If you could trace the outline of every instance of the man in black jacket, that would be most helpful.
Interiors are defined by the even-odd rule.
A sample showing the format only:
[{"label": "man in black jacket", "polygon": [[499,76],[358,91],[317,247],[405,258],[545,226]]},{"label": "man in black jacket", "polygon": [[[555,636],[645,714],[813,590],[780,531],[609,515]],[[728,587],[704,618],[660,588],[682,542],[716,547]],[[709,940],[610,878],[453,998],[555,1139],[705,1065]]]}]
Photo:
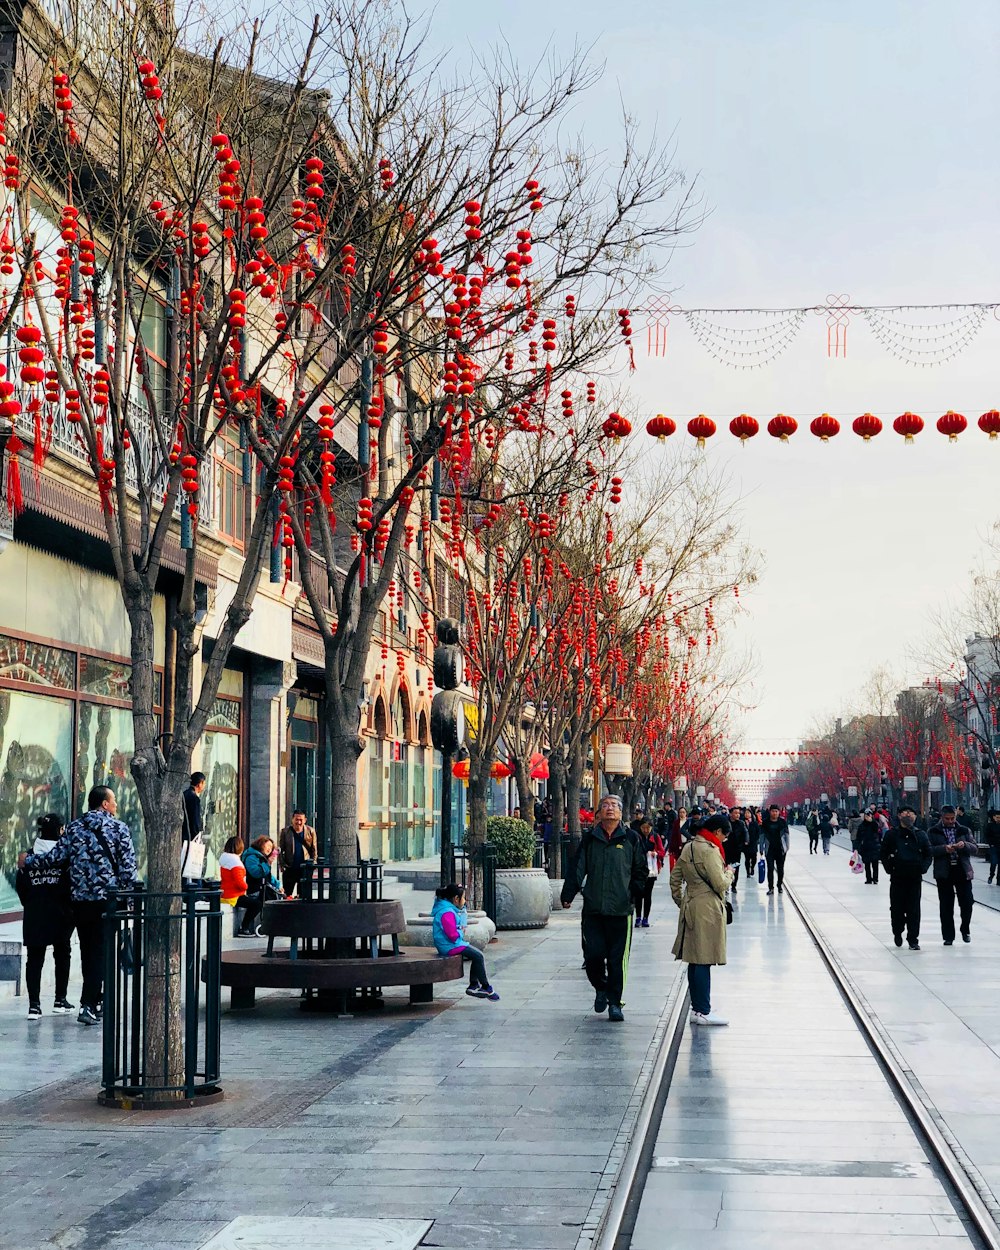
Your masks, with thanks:
[{"label": "man in black jacket", "polygon": [[646,856],[639,837],[622,823],[622,804],[618,796],[605,796],[601,801],[594,826],[584,834],[576,856],[566,875],[561,896],[562,908],[568,908],[577,894],[583,893],[582,933],[587,976],[596,991],[594,1009],[598,1014],[607,1009],[609,1021],[623,1022],[622,1002],[626,979],[632,929],[631,918],[636,904],[642,897],[648,873]]},{"label": "man in black jacket", "polygon": [[974,900],[972,886],[973,875],[972,858],[978,848],[966,827],[958,824],[955,808],[949,804],[941,807],[941,820],[928,833],[934,864],[934,876],[938,891],[942,936],[945,947],[953,945],[955,934],[954,905],[957,896],[960,912],[960,930],[964,942],[971,942],[970,927]]},{"label": "man in black jacket", "polygon": [[771,804],[760,831],[765,840],[765,855],[767,866],[768,896],[774,893],[774,876],[777,869],[777,887],[779,895],[783,893],[784,867],[789,844],[789,828],[786,820],[780,817],[780,808],[775,804]]},{"label": "man in black jacket", "polygon": [[741,860],[746,853],[748,836],[746,826],[740,818],[740,808],[736,806],[729,809],[730,832],[724,843],[725,863],[733,868],[733,877],[730,891],[735,895],[737,891],[738,876]]},{"label": "man in black jacket", "polygon": [[915,828],[916,813],[912,806],[905,804],[899,808],[897,826],[886,832],[881,845],[881,861],[890,878],[890,917],[895,946],[902,946],[904,928],[910,950],[919,950],[920,909],[922,877],[932,862],[931,846],[927,834]]},{"label": "man in black jacket", "polygon": [[[186,864],[189,844],[203,833],[204,827],[201,796],[205,788],[207,779],[203,772],[197,771],[191,774],[189,787],[182,794],[183,805],[182,848],[183,852],[182,865]],[[193,885],[198,884],[198,879],[184,876],[184,881]]]},{"label": "man in black jacket", "polygon": [[993,884],[995,877],[998,885],[1000,885],[1000,810],[993,809],[989,810],[989,817],[985,832],[985,840],[989,849],[990,868],[988,882]]}]

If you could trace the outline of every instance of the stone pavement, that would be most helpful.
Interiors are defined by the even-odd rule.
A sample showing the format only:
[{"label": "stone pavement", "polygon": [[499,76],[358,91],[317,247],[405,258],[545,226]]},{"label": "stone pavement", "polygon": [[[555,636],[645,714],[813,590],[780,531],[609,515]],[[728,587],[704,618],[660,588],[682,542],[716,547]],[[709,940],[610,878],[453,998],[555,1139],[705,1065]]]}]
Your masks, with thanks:
[{"label": "stone pavement", "polygon": [[[382,1013],[342,1020],[299,1012],[297,998],[281,992],[259,994],[256,1012],[223,1016],[224,1102],[192,1111],[123,1114],[96,1106],[101,1038],[68,1016],[27,1024],[25,999],[0,1001],[0,1245],[3,1249],[192,1250],[208,1245],[237,1216],[283,1220],[290,1245],[340,1247],[335,1219],[385,1217],[434,1222],[420,1245],[469,1250],[568,1250],[576,1245],[620,1156],[655,1041],[678,985],[680,968],[670,956],[676,913],[664,887],[654,897],[654,927],[635,935],[624,1027],[593,1015],[592,994],[580,968],[579,912],[554,914],[546,931],[504,934],[486,956],[502,1000],[496,1004],[469,999],[461,982],[442,987],[432,1008],[410,1009],[403,990]],[[324,1236],[311,1240],[319,1221],[330,1221]],[[80,989],[75,958],[70,997]]]},{"label": "stone pavement", "polygon": [[[789,857],[789,873],[801,899],[843,963],[870,1009],[930,1102],[937,1109],[969,1163],[983,1180],[985,1201],[1000,1215],[1000,1134],[997,1130],[1000,1094],[1000,912],[981,905],[974,906],[970,946],[959,939],[949,949],[942,945],[936,888],[925,881],[922,896],[921,951],[894,947],[889,920],[888,877],[882,872],[879,885],[867,885],[848,869],[849,847],[834,846],[829,857],[799,854],[797,844],[795,858]],[[978,860],[974,870],[983,877],[982,890],[997,891],[984,885],[988,867]]]},{"label": "stone pavement", "polygon": [[[741,881],[734,923],[729,930],[728,965],[713,970],[712,1004],[732,1021],[727,1029],[686,1028],[631,1246],[633,1250],[874,1250],[957,1250],[974,1245],[827,970],[806,929],[787,896],[766,896],[766,887]],[[800,861],[796,838],[788,864],[788,877],[815,901],[817,892]],[[848,877],[846,856],[817,865],[819,871]],[[888,965],[893,959],[882,949],[876,957]]]}]

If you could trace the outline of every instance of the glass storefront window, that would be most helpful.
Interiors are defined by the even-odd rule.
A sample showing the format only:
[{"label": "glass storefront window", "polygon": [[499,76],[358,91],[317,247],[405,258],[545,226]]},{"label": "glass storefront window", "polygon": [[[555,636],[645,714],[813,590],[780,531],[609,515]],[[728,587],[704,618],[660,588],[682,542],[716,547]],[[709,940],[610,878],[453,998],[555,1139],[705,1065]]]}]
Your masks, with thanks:
[{"label": "glass storefront window", "polygon": [[[206,787],[202,795],[202,805],[204,824],[204,837],[207,845],[206,876],[218,877],[218,859],[228,838],[239,834],[239,794],[240,738],[238,734],[209,731],[204,734],[201,769],[206,775]],[[242,834],[247,845],[256,837],[273,831],[255,828],[251,822],[251,827]]]},{"label": "glass storefront window", "polygon": [[145,851],[141,806],[130,768],[134,747],[132,715],[130,710],[85,702],[79,703],[78,744],[75,779],[75,814],[85,812],[88,792],[94,785],[106,785],[114,790],[118,806],[118,816],[130,827],[142,876],[145,868]]},{"label": "glass storefront window", "polygon": [[37,817],[54,811],[66,819],[71,815],[73,736],[73,706],[70,701],[23,692],[0,689],[0,869],[0,912],[20,910],[20,903],[13,888],[18,855],[33,844]]},{"label": "glass storefront window", "polygon": [[386,812],[383,787],[385,743],[384,739],[376,737],[368,742],[369,760],[369,821],[373,827],[370,831],[369,857],[384,859],[384,848],[383,843],[385,831],[383,827],[386,817]]},{"label": "glass storefront window", "polygon": [[130,686],[131,664],[103,659],[83,654],[80,664],[80,689],[82,693],[127,701],[131,698]]},{"label": "glass storefront window", "polygon": [[76,674],[76,658],[74,653],[43,643],[35,642],[0,634],[0,679],[70,690],[74,690]]}]

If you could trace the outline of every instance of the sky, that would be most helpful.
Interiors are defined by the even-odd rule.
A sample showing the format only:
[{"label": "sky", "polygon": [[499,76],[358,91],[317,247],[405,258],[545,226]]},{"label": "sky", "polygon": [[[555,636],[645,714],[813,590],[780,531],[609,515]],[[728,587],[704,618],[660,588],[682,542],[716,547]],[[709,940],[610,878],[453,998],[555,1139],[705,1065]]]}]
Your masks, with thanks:
[{"label": "sky", "polygon": [[[604,67],[600,82],[576,111],[576,123],[595,148],[611,150],[623,104],[645,134],[674,135],[677,164],[696,180],[708,215],[699,229],[671,258],[657,292],[685,307],[797,307],[843,293],[859,304],[1000,301],[1000,170],[995,155],[1000,106],[1000,7],[992,0],[841,0],[835,3],[711,0],[610,5],[584,0],[469,5],[466,0],[439,0],[431,19],[431,40],[460,58],[503,37],[520,60],[534,61],[549,42],[558,55],[580,41]],[[970,568],[1000,510],[1000,441],[991,444],[974,424],[984,410],[1000,406],[1000,320],[988,314],[970,348],[938,367],[914,367],[887,354],[860,316],[850,322],[846,359],[827,359],[825,318],[809,315],[792,346],[772,364],[749,371],[734,370],[709,356],[680,317],[671,319],[666,356],[651,360],[640,350],[632,385],[642,418],[664,411],[683,424],[699,411],[714,416],[722,431],[705,451],[739,507],[746,540],[762,554],[763,572],[734,628],[757,657],[748,698],[755,708],[742,717],[743,746],[764,748],[794,743],[827,716],[850,712],[870,671],[886,664],[905,682],[922,678],[932,614],[967,591]],[[730,418],[745,411],[764,424],[779,410],[800,418],[800,431],[786,446],[763,434],[742,448],[727,431]],[[907,409],[923,415],[927,427],[912,447],[891,431],[891,420]],[[867,446],[850,431],[850,420],[866,410],[881,415],[887,429]],[[933,426],[949,407],[970,418],[970,430],[953,446]],[[842,420],[841,436],[824,445],[807,432],[808,420],[825,410]]]}]

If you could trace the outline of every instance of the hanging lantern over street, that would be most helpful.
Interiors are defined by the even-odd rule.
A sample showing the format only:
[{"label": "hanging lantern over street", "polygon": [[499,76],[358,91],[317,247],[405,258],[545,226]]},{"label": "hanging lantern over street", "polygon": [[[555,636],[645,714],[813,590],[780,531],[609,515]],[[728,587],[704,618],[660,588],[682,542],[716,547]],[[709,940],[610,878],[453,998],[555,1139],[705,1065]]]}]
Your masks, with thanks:
[{"label": "hanging lantern over street", "polygon": [[743,443],[759,433],[759,424],[757,420],[744,412],[731,421],[729,426],[731,434]]},{"label": "hanging lantern over street", "polygon": [[468,781],[470,770],[470,764],[468,759],[462,759],[453,763],[452,768],[452,773],[454,777],[464,781]]},{"label": "hanging lantern over street", "polygon": [[697,440],[698,447],[703,448],[707,439],[713,436],[716,432],[716,423],[704,414],[700,414],[688,422],[687,427],[688,433]]},{"label": "hanging lantern over street", "polygon": [[869,411],[856,418],[852,425],[853,432],[867,442],[881,432],[883,427],[881,420]]},{"label": "hanging lantern over street", "polygon": [[897,417],[893,423],[893,428],[896,433],[902,436],[907,444],[912,444],[916,435],[920,433],[924,426],[923,419],[917,414],[907,411]]},{"label": "hanging lantern over street", "polygon": [[513,774],[514,770],[510,765],[502,761],[494,761],[491,766],[490,771],[490,775],[494,780],[501,781],[505,780]]},{"label": "hanging lantern over street", "polygon": [[996,410],[990,410],[981,415],[978,421],[979,428],[985,433],[987,433],[991,441],[996,440],[1000,431],[1000,411]]},{"label": "hanging lantern over street", "polygon": [[965,416],[952,410],[948,410],[945,414],[940,417],[936,423],[938,431],[942,434],[947,436],[950,442],[957,442],[958,435],[965,431],[968,423]]},{"label": "hanging lantern over street", "polygon": [[779,413],[768,422],[767,430],[769,435],[783,442],[787,442],[790,436],[796,432],[797,426],[795,419],[785,414]]},{"label": "hanging lantern over street", "polygon": [[662,442],[668,437],[674,434],[676,430],[676,422],[663,414],[658,414],[647,423],[646,428],[648,434]]},{"label": "hanging lantern over street", "polygon": [[548,760],[542,753],[535,753],[530,757],[529,764],[529,772],[531,780],[548,780],[550,775]]},{"label": "hanging lantern over street", "polygon": [[810,425],[810,432],[824,442],[837,435],[840,430],[839,422],[827,413],[823,413],[812,421]]}]

